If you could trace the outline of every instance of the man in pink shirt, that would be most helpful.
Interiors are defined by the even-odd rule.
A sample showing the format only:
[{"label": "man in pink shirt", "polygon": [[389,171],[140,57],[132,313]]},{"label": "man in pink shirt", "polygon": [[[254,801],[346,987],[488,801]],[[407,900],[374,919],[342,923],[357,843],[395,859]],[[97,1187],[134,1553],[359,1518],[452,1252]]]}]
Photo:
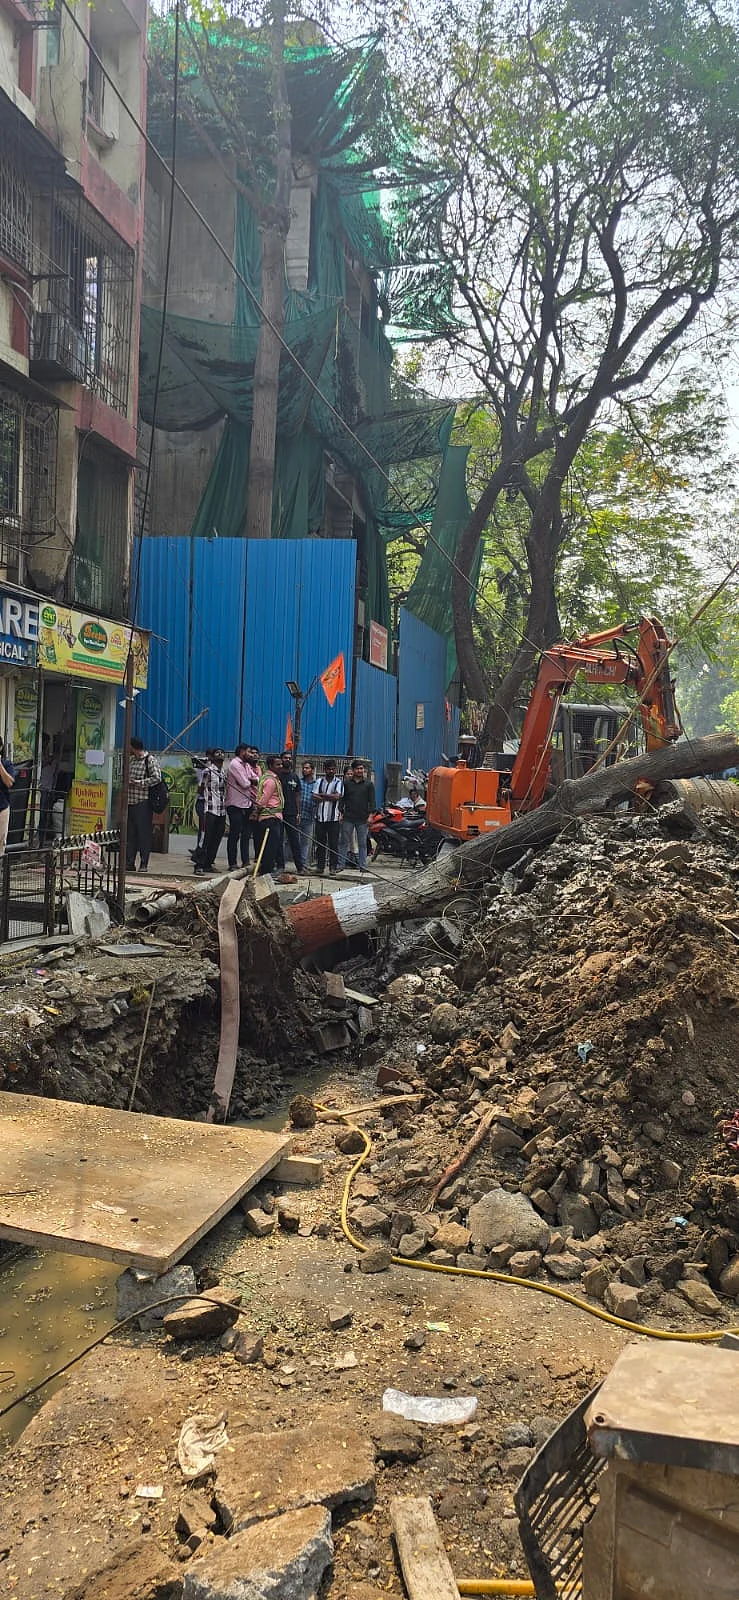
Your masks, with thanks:
[{"label": "man in pink shirt", "polygon": [[236,868],[239,849],[242,868],[248,864],[249,854],[248,850],[253,808],[260,775],[249,759],[250,747],[242,743],[237,746],[228,768],[226,778],[226,810],[229,828],[227,843],[228,866],[231,871]]}]

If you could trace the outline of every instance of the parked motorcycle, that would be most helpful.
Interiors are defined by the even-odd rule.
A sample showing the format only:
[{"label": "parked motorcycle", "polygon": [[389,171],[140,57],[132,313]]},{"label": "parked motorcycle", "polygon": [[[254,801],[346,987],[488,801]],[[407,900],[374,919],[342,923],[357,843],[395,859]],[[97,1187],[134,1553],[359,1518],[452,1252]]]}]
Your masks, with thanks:
[{"label": "parked motorcycle", "polygon": [[369,820],[369,836],[372,846],[373,860],[382,852],[396,857],[404,864],[426,864],[434,858],[443,841],[443,835],[427,823],[423,814],[395,807],[373,813]]}]

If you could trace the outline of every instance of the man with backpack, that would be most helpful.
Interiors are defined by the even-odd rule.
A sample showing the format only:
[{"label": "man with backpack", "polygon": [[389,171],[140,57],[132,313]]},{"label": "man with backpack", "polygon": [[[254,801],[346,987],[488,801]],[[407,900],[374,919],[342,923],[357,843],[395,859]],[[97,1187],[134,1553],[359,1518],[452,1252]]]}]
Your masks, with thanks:
[{"label": "man with backpack", "polygon": [[166,788],[164,806],[159,805],[163,783],[161,769],[156,761],[145,748],[142,740],[134,735],[130,742],[129,775],[128,779],[126,867],[127,873],[135,872],[137,854],[140,862],[139,869],[140,873],[147,873],[152,844],[154,811],[166,808]]}]

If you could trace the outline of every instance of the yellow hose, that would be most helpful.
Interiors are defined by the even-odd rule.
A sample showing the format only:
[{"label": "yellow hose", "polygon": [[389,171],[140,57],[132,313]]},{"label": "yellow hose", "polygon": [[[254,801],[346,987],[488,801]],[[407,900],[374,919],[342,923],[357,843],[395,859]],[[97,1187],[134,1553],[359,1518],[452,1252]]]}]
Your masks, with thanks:
[{"label": "yellow hose", "polygon": [[[561,1301],[601,1321],[634,1334],[663,1341],[707,1343],[719,1341],[727,1331],[739,1335],[739,1327],[705,1332],[684,1333],[661,1329],[628,1321],[588,1302],[573,1294],[555,1286],[490,1270],[447,1266],[421,1260],[403,1258],[392,1255],[392,1263],[408,1269],[492,1281],[533,1291]],[[372,1142],[368,1134],[337,1109],[316,1103],[318,1109],[343,1120],[364,1139],[365,1147],[351,1168],[346,1180],[341,1205],[341,1225],[345,1236],[356,1250],[364,1252],[368,1247],[352,1233],[347,1218],[347,1212],[352,1182],[372,1150]]]},{"label": "yellow hose", "polygon": [[461,1579],[455,1580],[461,1596],[516,1596],[535,1597],[535,1588],[533,1583],[529,1580],[504,1579]]},{"label": "yellow hose", "polygon": [[[700,1333],[678,1333],[630,1322],[589,1303],[573,1294],[550,1285],[489,1270],[451,1267],[429,1262],[391,1256],[393,1264],[416,1270],[483,1279],[535,1291],[564,1302],[589,1315],[626,1331],[658,1340],[680,1342],[716,1342],[727,1332],[739,1333],[739,1329]],[[372,1151],[372,1142],[365,1130],[357,1127],[349,1115],[315,1102],[318,1109],[346,1122],[348,1127],[359,1133],[364,1142],[364,1149],[350,1169],[343,1190],[340,1215],[343,1234],[356,1250],[364,1252],[368,1247],[352,1233],[347,1217],[352,1182]],[[535,1597],[535,1586],[530,1580],[501,1579],[459,1579],[457,1585],[461,1596],[518,1596]]]}]

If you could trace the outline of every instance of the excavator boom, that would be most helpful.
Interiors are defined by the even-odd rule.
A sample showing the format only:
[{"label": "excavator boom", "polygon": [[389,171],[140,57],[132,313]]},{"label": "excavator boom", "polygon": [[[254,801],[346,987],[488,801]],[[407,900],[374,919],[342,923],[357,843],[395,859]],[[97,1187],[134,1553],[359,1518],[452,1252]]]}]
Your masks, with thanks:
[{"label": "excavator boom", "polygon": [[581,674],[589,683],[625,686],[635,689],[647,750],[658,749],[678,738],[682,730],[669,671],[670,642],[660,621],[646,617],[566,642],[559,642],[543,652],[524,719],[518,752],[512,764],[500,756],[494,765],[471,770],[463,761],[455,767],[434,768],[429,777],[426,817],[434,826],[458,838],[468,838],[504,825],[520,812],[533,810],[543,803],[550,779],[552,741],[557,715],[564,695]]},{"label": "excavator boom", "polygon": [[638,695],[640,715],[648,749],[657,749],[678,738],[681,731],[669,669],[670,642],[660,622],[653,618],[643,618],[636,622],[625,622],[610,629],[549,647],[542,655],[522,729],[518,754],[511,773],[510,792],[512,814],[535,808],[543,802],[549,779],[554,722],[564,694],[581,673],[589,683],[632,686]]}]

